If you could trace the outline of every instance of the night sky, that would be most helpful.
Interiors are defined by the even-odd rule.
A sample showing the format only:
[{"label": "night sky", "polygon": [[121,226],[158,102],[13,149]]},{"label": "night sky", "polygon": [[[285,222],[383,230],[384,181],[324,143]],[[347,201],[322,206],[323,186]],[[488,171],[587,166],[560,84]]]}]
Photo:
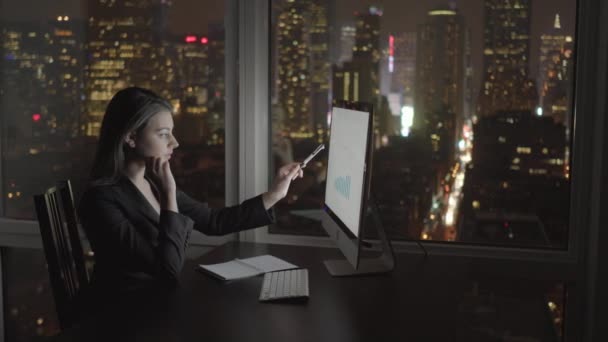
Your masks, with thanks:
[{"label": "night sky", "polygon": [[[415,31],[418,24],[424,21],[426,14],[429,10],[448,6],[452,1],[463,16],[472,34],[472,45],[475,92],[477,91],[481,75],[482,53],[483,0],[379,0],[375,1],[363,0],[336,0],[336,19],[339,24],[345,24],[352,20],[353,12],[363,10],[370,4],[378,5],[384,9],[382,21],[382,33],[384,38],[388,33],[408,32]],[[174,0],[169,15],[169,28],[174,33],[206,33],[208,23],[223,22],[224,12],[224,0]],[[12,21],[33,21],[53,18],[60,14],[80,18],[85,17],[84,0],[0,0],[0,14],[3,20]],[[538,66],[539,38],[542,32],[548,31],[553,25],[555,14],[560,13],[562,27],[565,31],[574,36],[576,0],[532,0],[531,65],[531,75],[535,77]]]}]

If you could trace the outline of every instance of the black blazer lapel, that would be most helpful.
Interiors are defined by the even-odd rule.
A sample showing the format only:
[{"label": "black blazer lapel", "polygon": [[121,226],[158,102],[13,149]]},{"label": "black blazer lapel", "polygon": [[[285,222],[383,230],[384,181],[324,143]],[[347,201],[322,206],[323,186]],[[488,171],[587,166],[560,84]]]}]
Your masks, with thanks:
[{"label": "black blazer lapel", "polygon": [[136,186],[125,176],[122,181],[123,185],[122,187],[124,195],[128,198],[125,198],[125,203],[133,203],[132,207],[136,208],[140,212],[153,223],[158,224],[160,217],[156,211]]}]

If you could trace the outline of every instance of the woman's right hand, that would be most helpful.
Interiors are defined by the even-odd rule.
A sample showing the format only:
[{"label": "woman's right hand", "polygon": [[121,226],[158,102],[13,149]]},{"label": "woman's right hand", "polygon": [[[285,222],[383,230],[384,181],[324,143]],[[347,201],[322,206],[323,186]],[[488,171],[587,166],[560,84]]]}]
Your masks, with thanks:
[{"label": "woman's right hand", "polygon": [[175,196],[176,190],[176,183],[171,171],[170,167],[169,160],[161,157],[146,157],[146,172],[149,176],[155,183],[161,192],[161,200],[164,200],[171,196]]}]

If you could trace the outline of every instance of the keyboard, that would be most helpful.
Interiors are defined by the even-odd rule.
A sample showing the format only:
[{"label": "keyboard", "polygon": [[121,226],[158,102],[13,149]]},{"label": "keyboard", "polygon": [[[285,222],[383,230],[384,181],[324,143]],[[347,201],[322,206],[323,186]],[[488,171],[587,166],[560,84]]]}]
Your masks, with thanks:
[{"label": "keyboard", "polygon": [[308,277],[308,269],[290,269],[292,270],[287,270],[265,273],[262,287],[259,298],[259,301],[265,302],[272,301],[303,301],[307,300],[309,296]]}]

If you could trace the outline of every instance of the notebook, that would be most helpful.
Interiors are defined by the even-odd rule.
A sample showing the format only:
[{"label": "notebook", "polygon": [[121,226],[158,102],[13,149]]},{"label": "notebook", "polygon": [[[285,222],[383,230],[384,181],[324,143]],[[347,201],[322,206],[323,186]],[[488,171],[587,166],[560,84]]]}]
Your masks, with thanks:
[{"label": "notebook", "polygon": [[297,268],[299,267],[271,255],[263,255],[244,259],[237,259],[222,263],[205,265],[201,264],[197,265],[199,270],[226,281],[256,276],[264,273]]}]

